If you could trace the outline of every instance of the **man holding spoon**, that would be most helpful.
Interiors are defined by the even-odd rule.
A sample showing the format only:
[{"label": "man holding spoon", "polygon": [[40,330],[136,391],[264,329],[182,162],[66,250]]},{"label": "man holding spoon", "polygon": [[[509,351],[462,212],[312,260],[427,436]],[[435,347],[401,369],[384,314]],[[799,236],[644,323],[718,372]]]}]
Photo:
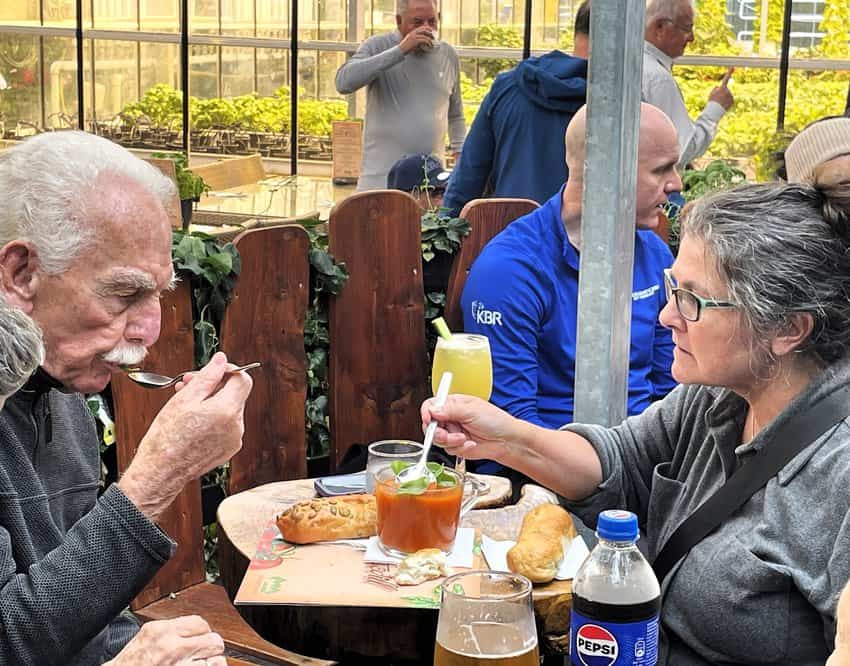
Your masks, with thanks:
[{"label": "man holding spoon", "polygon": [[172,555],[175,545],[155,522],[187,483],[229,459],[241,448],[244,405],[253,384],[247,373],[229,373],[234,367],[219,353],[165,405],[138,446],[137,454],[123,477],[100,494],[98,436],[82,395],[104,390],[114,372],[139,363],[160,334],[160,297],[173,283],[169,213],[175,185],[149,165],[113,143],[91,134],[70,131],[40,134],[2,153],[0,161],[0,299],[33,319],[42,330],[46,355],[37,371],[0,411],[0,521],[0,663],[31,664],[182,664],[223,664],[223,642],[201,618],[191,617],[140,627],[123,609]]}]

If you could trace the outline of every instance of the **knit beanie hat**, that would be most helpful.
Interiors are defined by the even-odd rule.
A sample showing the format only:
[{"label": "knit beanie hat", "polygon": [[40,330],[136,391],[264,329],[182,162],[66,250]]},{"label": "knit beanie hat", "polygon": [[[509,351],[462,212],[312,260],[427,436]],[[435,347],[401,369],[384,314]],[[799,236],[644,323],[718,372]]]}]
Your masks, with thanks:
[{"label": "knit beanie hat", "polygon": [[810,183],[813,178],[814,169],[821,164],[844,154],[850,154],[850,117],[835,117],[816,122],[806,128],[797,135],[785,151],[785,160],[788,182],[795,183]]}]

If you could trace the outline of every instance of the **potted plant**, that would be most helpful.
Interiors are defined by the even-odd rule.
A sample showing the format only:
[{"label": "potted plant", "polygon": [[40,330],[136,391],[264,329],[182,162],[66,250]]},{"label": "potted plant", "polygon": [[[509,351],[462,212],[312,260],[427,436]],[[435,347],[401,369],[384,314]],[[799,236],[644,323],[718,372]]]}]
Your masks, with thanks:
[{"label": "potted plant", "polygon": [[202,194],[210,189],[203,179],[192,172],[188,167],[188,160],[185,153],[154,153],[153,156],[157,158],[170,159],[175,163],[175,174],[181,205],[181,213],[184,230],[188,228],[192,215],[194,203],[199,201]]}]

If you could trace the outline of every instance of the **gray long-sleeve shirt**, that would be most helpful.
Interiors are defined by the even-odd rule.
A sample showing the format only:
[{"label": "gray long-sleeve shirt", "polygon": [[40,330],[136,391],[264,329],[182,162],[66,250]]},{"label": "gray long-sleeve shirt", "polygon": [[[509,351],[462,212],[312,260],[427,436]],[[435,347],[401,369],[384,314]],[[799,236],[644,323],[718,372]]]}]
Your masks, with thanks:
[{"label": "gray long-sleeve shirt", "polygon": [[175,544],[140,512],[118,488],[112,485],[98,498],[100,464],[96,428],[82,397],[49,389],[43,380],[31,382],[8,400],[0,415],[0,664],[83,666],[100,664],[115,656],[139,629],[137,621],[122,611],[172,553]]},{"label": "gray long-sleeve shirt", "polygon": [[[662,588],[662,648],[659,664],[823,664],[834,646],[836,602],[850,572],[850,421],[848,417],[804,449],[729,519],[696,546],[667,577]],[[594,525],[599,511],[609,508],[625,508],[638,514],[653,559],[680,523],[708,498],[742,462],[769,443],[776,428],[850,381],[850,363],[839,364],[827,370],[748,445],[740,444],[747,403],[729,390],[683,385],[641,414],[612,429],[583,425],[565,426],[589,439],[600,457],[604,480],[596,492],[581,502],[566,503],[588,525]]]},{"label": "gray long-sleeve shirt", "polygon": [[443,41],[433,50],[425,52],[414,51],[406,55],[400,49],[401,35],[396,31],[371,37],[360,45],[356,52],[336,73],[336,89],[342,94],[352,93],[364,86],[368,86],[362,162],[358,190],[379,189],[387,187],[387,174],[394,163],[405,155],[417,153],[433,154],[443,161],[445,150],[445,139],[448,128],[451,151],[461,151],[466,131],[460,87],[460,70],[457,52]]}]

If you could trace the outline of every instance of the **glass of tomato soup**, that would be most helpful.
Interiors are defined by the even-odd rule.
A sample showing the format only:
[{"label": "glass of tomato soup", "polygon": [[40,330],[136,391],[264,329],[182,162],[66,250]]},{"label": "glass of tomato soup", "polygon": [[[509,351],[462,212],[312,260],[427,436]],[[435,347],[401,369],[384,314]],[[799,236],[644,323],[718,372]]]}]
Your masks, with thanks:
[{"label": "glass of tomato soup", "polygon": [[396,476],[399,470],[388,467],[377,473],[375,480],[375,493],[377,508],[377,529],[380,547],[385,553],[395,556],[403,556],[425,548],[437,548],[447,553],[451,550],[461,518],[485,491],[483,484],[461,472],[437,465],[439,472],[434,479],[422,479],[420,483],[399,484]]}]

